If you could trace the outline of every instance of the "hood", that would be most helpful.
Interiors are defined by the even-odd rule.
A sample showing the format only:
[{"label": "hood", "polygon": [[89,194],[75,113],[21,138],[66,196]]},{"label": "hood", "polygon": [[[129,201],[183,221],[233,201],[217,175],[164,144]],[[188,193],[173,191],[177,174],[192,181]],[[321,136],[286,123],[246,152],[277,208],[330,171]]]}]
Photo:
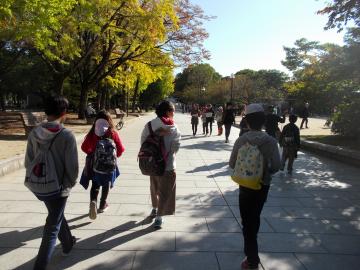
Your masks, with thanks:
[{"label": "hood", "polygon": [[255,131],[251,130],[242,135],[250,144],[260,146],[269,141],[273,138],[266,133],[261,131]]},{"label": "hood", "polygon": [[54,122],[47,122],[43,123],[34,129],[34,136],[36,140],[39,144],[47,144],[63,129],[63,125],[58,122]]}]

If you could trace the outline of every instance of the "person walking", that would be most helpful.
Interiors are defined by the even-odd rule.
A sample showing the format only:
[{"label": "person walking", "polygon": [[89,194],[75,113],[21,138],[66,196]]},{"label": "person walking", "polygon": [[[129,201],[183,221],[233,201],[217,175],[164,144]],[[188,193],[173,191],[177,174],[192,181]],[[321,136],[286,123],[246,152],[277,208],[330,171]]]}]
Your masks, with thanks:
[{"label": "person walking", "polygon": [[[30,190],[34,192],[39,200],[43,201],[47,209],[48,213],[43,231],[41,244],[35,262],[33,269],[38,270],[46,269],[55,248],[56,241],[57,237],[61,243],[63,255],[69,254],[76,242],[76,238],[72,234],[64,215],[67,199],[73,186],[75,185],[78,174],[78,157],[76,140],[72,132],[65,128],[63,124],[65,121],[69,103],[65,97],[59,96],[51,96],[45,100],[45,112],[48,120],[31,131],[28,138],[25,159],[26,176],[25,180],[25,184]],[[50,178],[50,173],[55,182],[45,182],[36,184],[35,180],[47,179]],[[56,189],[46,190],[52,184],[57,185]],[[45,158],[46,162],[38,162],[41,155]]]},{"label": "person walking", "polygon": [[191,122],[193,135],[194,137],[197,133],[197,129],[199,122],[199,120],[200,112],[197,104],[193,104],[192,109],[190,113],[191,113]]},{"label": "person walking", "polygon": [[226,108],[223,115],[223,123],[225,127],[225,143],[228,143],[232,125],[235,124],[235,114],[233,109],[233,105],[230,101],[226,104]]},{"label": "person walking", "polygon": [[305,102],[303,109],[301,112],[301,115],[300,115],[302,119],[300,126],[300,130],[301,128],[302,130],[305,123],[305,128],[308,128],[308,124],[309,110],[309,103],[307,102]]},{"label": "person walking", "polygon": [[279,140],[280,144],[283,148],[281,164],[281,169],[279,170],[283,171],[284,170],[286,161],[288,160],[288,164],[287,168],[288,174],[292,174],[293,168],[293,163],[295,159],[297,156],[297,151],[299,150],[300,146],[300,133],[299,129],[296,125],[297,117],[296,115],[290,115],[289,118],[289,124],[285,125],[280,136]]},{"label": "person walking", "polygon": [[265,131],[271,136],[278,139],[281,133],[278,123],[285,123],[286,117],[285,119],[285,115],[284,115],[281,117],[276,114],[274,114],[274,107],[272,106],[268,106],[268,111],[266,115],[265,126]]},{"label": "person walking", "polygon": [[[103,213],[108,209],[109,205],[107,199],[110,188],[112,188],[116,179],[120,173],[117,164],[117,158],[121,156],[125,149],[117,132],[115,131],[113,122],[109,113],[104,110],[102,110],[97,113],[94,123],[85,138],[81,146],[82,151],[86,153],[92,160],[92,165],[90,165],[93,170],[91,178],[92,182],[92,186],[90,192],[90,196],[89,217],[93,220],[97,218],[97,213]],[[97,200],[100,189],[102,187],[99,209],[97,209]]]},{"label": "person walking", "polygon": [[219,107],[217,110],[215,117],[217,122],[218,130],[218,136],[221,136],[223,132],[223,121],[222,123],[223,119],[223,108],[224,107],[220,106]]},{"label": "person walking", "polygon": [[212,136],[212,125],[214,121],[215,113],[213,108],[211,104],[208,104],[206,107],[206,113],[205,111],[206,121],[206,135]]},{"label": "person walking", "polygon": [[153,208],[149,217],[155,218],[153,225],[155,229],[160,229],[164,221],[163,216],[168,215],[173,215],[175,212],[176,186],[176,163],[175,158],[180,146],[181,135],[174,121],[174,117],[175,109],[173,104],[168,101],[163,101],[157,106],[156,113],[157,117],[150,121],[151,125],[145,125],[141,135],[141,143],[142,145],[151,133],[149,129],[150,127],[153,133],[163,137],[165,151],[164,155],[165,161],[165,170],[162,176],[150,176],[150,188],[152,207]]},{"label": "person walking", "polygon": [[[241,264],[241,270],[251,269],[256,270],[260,262],[258,251],[257,236],[260,225],[260,216],[269,191],[271,179],[271,175],[279,170],[280,166],[280,159],[277,142],[274,138],[261,131],[262,127],[265,122],[265,116],[263,108],[260,104],[251,104],[246,106],[245,113],[246,120],[250,130],[238,138],[235,143],[229,161],[229,166],[233,169],[240,164],[247,166],[247,161],[254,161],[249,154],[249,160],[243,160],[244,156],[240,156],[241,153],[248,154],[242,150],[251,149],[253,154],[257,150],[260,158],[255,160],[262,163],[258,165],[263,169],[254,173],[260,173],[259,180],[256,184],[257,188],[253,188],[253,184],[246,185],[253,180],[240,181],[239,192],[239,207],[241,219],[244,242],[244,252],[246,257]],[[246,171],[247,176],[250,172]],[[258,166],[254,166],[255,170]],[[256,146],[255,151],[253,146]]]},{"label": "person walking", "polygon": [[206,129],[206,107],[203,107],[201,110],[201,119],[202,123],[203,135],[205,135]]}]

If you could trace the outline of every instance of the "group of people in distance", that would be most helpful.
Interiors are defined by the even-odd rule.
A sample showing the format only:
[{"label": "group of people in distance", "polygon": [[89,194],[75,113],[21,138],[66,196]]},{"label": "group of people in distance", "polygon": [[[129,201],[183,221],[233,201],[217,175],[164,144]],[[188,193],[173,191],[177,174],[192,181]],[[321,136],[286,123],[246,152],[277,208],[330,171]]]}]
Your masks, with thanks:
[{"label": "group of people in distance", "polygon": [[[34,129],[29,135],[25,159],[26,176],[25,184],[46,206],[48,213],[38,254],[33,269],[39,270],[46,269],[55,248],[56,238],[60,240],[64,256],[71,252],[77,240],[72,234],[64,215],[67,200],[78,176],[79,166],[76,140],[73,134],[64,125],[69,104],[66,98],[59,96],[52,96],[45,101],[46,121]],[[285,123],[285,116],[280,117],[272,114],[270,107],[266,114],[261,104],[249,104],[245,108],[240,126],[241,132],[234,145],[229,161],[229,166],[236,171],[241,171],[243,158],[239,154],[254,146],[261,156],[261,164],[255,165],[262,169],[257,179],[257,188],[253,188],[240,181],[239,198],[239,206],[243,229],[245,258],[241,265],[241,269],[257,269],[260,262],[258,254],[257,235],[260,225],[260,215],[269,191],[272,175],[279,170],[283,169],[288,158],[288,172],[291,173],[293,161],[296,157],[300,144],[299,129],[295,124],[297,119],[295,115],[289,115],[289,122],[280,133],[278,123]],[[125,148],[113,124],[110,114],[103,109],[96,114],[94,122],[80,147],[86,155],[86,160],[79,183],[87,190],[91,182],[88,214],[90,219],[94,219],[109,208],[108,195],[120,173],[117,160],[124,152]],[[149,174],[152,209],[148,216],[153,220],[154,230],[163,227],[164,216],[175,214],[176,184],[176,155],[180,147],[181,134],[174,120],[175,107],[170,101],[163,101],[156,107],[156,117],[145,125],[141,134],[139,156],[144,145],[156,136],[161,138],[161,150],[164,167],[160,174]],[[192,136],[196,135],[200,116],[205,124],[203,132],[206,136],[212,134],[212,124],[216,118],[218,126],[218,136],[222,135],[225,125],[225,142],[228,143],[231,128],[235,121],[235,115],[232,103],[227,103],[225,109],[220,107],[215,111],[211,104],[201,108],[195,103],[191,111]],[[279,154],[278,141],[283,148],[282,161]],[[101,188],[100,204],[97,199]],[[250,166],[252,156],[248,155]],[[266,132],[262,131],[265,126]]]},{"label": "group of people in distance", "polygon": [[211,103],[205,106],[201,107],[197,104],[193,104],[190,112],[191,116],[191,121],[193,136],[197,136],[197,128],[199,124],[199,118],[201,118],[203,131],[203,135],[208,136],[212,136],[212,125],[216,119],[218,130],[218,136],[221,136],[223,132],[223,126],[225,126],[225,142],[228,143],[229,139],[230,131],[233,124],[235,124],[235,115],[232,103],[226,103],[225,111],[221,105],[215,111]]}]

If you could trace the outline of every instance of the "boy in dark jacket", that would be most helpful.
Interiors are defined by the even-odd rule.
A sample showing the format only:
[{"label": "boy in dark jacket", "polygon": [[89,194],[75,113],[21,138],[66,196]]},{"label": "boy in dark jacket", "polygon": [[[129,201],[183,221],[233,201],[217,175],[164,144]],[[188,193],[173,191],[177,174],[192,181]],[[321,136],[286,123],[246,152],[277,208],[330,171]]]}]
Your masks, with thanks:
[{"label": "boy in dark jacket", "polygon": [[280,166],[280,158],[277,143],[277,141],[266,133],[261,131],[263,125],[265,121],[265,116],[263,108],[260,104],[251,104],[246,106],[245,113],[246,120],[250,130],[238,138],[235,143],[230,157],[229,166],[234,170],[237,160],[238,152],[241,147],[247,144],[256,145],[263,157],[265,170],[264,170],[261,182],[261,188],[258,190],[251,189],[240,185],[239,200],[239,205],[242,222],[244,242],[244,252],[246,256],[241,265],[241,269],[244,270],[248,269],[257,270],[260,261],[258,253],[257,236],[260,225],[260,215],[268,194],[272,177],[270,176],[279,170]]},{"label": "boy in dark jacket", "polygon": [[297,120],[297,116],[295,115],[290,115],[289,118],[289,124],[285,125],[279,139],[280,143],[280,144],[283,148],[282,158],[281,165],[281,170],[284,170],[285,166],[286,160],[288,160],[288,164],[287,169],[289,174],[291,174],[293,169],[293,163],[295,159],[297,156],[297,152],[300,147],[300,133],[299,128],[294,124]]}]

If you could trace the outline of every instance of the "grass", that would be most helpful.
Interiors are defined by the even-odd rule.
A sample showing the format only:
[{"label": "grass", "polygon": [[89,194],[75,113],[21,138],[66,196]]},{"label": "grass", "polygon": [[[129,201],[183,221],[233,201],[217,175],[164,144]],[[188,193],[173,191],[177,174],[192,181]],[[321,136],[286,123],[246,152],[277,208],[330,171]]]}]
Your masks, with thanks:
[{"label": "grass", "polygon": [[347,148],[354,150],[360,151],[360,141],[355,138],[340,136],[342,135],[308,135],[304,136],[301,136],[301,138],[312,141],[314,141],[335,146],[339,146]]}]

